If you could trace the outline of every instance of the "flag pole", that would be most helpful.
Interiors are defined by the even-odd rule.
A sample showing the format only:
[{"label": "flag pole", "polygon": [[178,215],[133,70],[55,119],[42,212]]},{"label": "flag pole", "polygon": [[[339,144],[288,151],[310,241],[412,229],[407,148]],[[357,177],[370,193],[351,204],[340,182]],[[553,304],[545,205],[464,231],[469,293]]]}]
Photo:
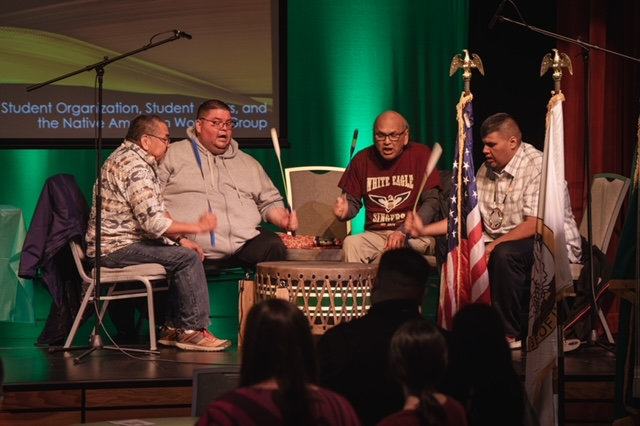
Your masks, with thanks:
[{"label": "flag pole", "polygon": [[[472,102],[473,96],[469,90],[469,81],[465,78],[465,91],[462,95],[457,107],[458,135],[458,156],[459,162],[464,158],[464,152],[466,145],[466,133],[465,129],[471,127],[470,119],[465,113],[466,106]],[[463,180],[463,174],[464,168],[459,164],[456,171],[458,184],[456,197],[458,201],[456,206],[457,212],[457,217],[461,218],[464,213],[463,209],[464,185],[460,184]],[[460,283],[462,279],[462,262],[455,262],[456,268],[455,272],[456,282]],[[463,221],[459,220],[455,223],[457,235],[460,239],[463,234]],[[461,293],[461,287],[457,286],[455,295],[456,305],[460,308]]]}]

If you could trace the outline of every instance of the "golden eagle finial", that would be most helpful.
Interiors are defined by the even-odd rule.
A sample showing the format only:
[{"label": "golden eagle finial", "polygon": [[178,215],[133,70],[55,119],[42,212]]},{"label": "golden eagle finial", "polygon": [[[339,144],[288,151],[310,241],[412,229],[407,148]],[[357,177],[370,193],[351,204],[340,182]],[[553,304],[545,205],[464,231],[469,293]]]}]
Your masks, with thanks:
[{"label": "golden eagle finial", "polygon": [[571,61],[568,55],[564,53],[560,53],[557,49],[553,48],[551,53],[547,53],[543,58],[540,72],[540,76],[542,76],[551,68],[553,68],[554,92],[559,93],[560,91],[560,81],[562,77],[562,67],[567,68],[570,74],[573,74]]},{"label": "golden eagle finial", "polygon": [[463,78],[465,85],[465,92],[469,94],[469,84],[471,77],[471,68],[477,68],[484,77],[484,71],[483,64],[480,58],[477,54],[473,54],[469,55],[468,49],[463,49],[464,55],[464,59],[460,54],[456,54],[453,59],[450,66],[450,76],[454,75],[458,69],[463,68]]}]

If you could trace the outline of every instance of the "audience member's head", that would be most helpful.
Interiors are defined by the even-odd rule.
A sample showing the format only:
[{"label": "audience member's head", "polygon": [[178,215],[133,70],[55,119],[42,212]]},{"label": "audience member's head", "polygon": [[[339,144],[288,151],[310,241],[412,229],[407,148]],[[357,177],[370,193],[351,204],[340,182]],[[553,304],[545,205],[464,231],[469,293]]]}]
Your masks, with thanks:
[{"label": "audience member's head", "polygon": [[521,424],[523,417],[526,413],[525,395],[522,383],[515,370],[512,358],[512,352],[506,339],[503,321],[494,307],[479,302],[462,307],[454,317],[452,331],[453,336],[451,366],[453,375],[458,377],[460,381],[452,392],[454,397],[466,406],[470,426],[490,424]]},{"label": "audience member's head", "polygon": [[426,295],[429,272],[429,266],[425,258],[414,250],[410,248],[402,248],[387,251],[383,254],[380,261],[376,280],[372,289],[372,303],[388,300],[403,299],[414,300],[417,304],[421,304]]},{"label": "audience member's head", "polygon": [[474,303],[461,308],[454,317],[452,330],[456,341],[460,346],[461,354],[468,354],[468,363],[464,364],[469,369],[468,374],[486,374],[487,370],[481,367],[496,369],[513,369],[512,360],[512,352],[505,337],[504,323],[496,309],[489,305],[481,303]]},{"label": "audience member's head", "polygon": [[268,299],[254,306],[248,314],[244,343],[242,348],[240,386],[246,387],[273,380],[277,383],[278,391],[276,395],[283,410],[283,418],[294,421],[285,421],[285,424],[307,424],[302,420],[311,418],[312,408],[307,389],[308,384],[317,382],[317,364],[314,345],[308,320],[296,305],[281,299]]},{"label": "audience member's head", "polygon": [[390,343],[389,362],[392,374],[403,386],[406,395],[417,397],[420,401],[418,411],[425,425],[445,424],[445,413],[441,405],[436,399],[437,386],[445,379],[447,364],[447,346],[444,337],[436,325],[426,320],[412,320],[402,325],[394,334]]}]

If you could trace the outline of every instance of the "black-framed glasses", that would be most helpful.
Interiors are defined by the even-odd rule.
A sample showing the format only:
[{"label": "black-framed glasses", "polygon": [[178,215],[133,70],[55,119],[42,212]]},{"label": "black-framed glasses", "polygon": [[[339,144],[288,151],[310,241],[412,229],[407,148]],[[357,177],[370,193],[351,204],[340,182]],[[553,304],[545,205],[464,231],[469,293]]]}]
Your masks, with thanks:
[{"label": "black-framed glasses", "polygon": [[228,121],[211,120],[201,117],[200,116],[199,120],[203,120],[210,123],[215,129],[221,129],[223,128],[232,129],[234,128],[236,124],[235,122],[230,120]]},{"label": "black-framed glasses", "polygon": [[405,129],[405,130],[399,133],[395,133],[387,134],[378,132],[374,133],[374,137],[376,141],[384,141],[388,137],[390,141],[395,142],[399,140],[403,134],[405,134],[408,130],[409,129]]},{"label": "black-framed glasses", "polygon": [[145,134],[146,136],[150,136],[157,139],[161,140],[163,142],[168,145],[170,143],[170,139],[166,137],[161,137],[151,134]]}]

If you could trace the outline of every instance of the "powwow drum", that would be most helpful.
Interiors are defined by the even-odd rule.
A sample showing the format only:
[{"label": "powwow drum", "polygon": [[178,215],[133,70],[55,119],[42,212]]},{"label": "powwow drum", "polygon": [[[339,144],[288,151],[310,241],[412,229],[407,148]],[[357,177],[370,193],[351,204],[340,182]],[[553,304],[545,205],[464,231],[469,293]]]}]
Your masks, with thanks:
[{"label": "powwow drum", "polygon": [[275,297],[283,298],[297,305],[309,319],[312,334],[322,334],[328,329],[341,322],[365,315],[370,305],[370,297],[372,285],[377,273],[377,264],[369,264],[319,261],[315,262],[282,261],[259,263],[256,268],[256,302]]}]

